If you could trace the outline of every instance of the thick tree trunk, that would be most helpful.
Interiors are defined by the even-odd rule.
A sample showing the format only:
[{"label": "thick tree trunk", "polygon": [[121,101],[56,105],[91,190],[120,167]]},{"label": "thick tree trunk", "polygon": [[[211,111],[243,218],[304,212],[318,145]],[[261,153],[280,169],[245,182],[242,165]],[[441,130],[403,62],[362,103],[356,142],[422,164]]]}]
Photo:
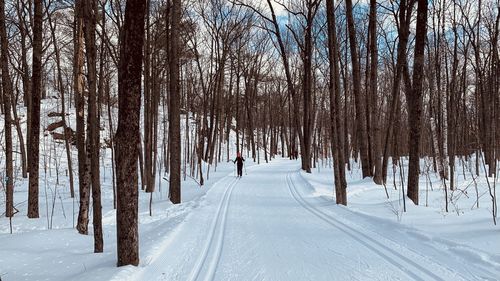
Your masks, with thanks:
[{"label": "thick tree trunk", "polygon": [[334,175],[335,185],[336,203],[339,204],[347,205],[347,199],[346,190],[347,186],[345,176],[345,172],[344,149],[342,137],[342,130],[340,114],[340,74],[338,61],[339,57],[337,38],[335,24],[335,13],[333,0],[327,0],[328,41],[329,59],[329,71],[330,117],[330,121],[332,141],[332,151],[334,159]]},{"label": "thick tree trunk", "polygon": [[0,54],[1,62],[3,99],[4,117],[5,147],[5,171],[6,193],[6,217],[14,217],[14,185],[13,162],[12,139],[12,125],[11,109],[13,92],[10,78],[9,65],[9,58],[8,54],[9,49],[6,29],[5,12],[5,0],[0,0],[0,38],[1,44],[0,48],[1,56]]},{"label": "thick tree trunk", "polygon": [[88,88],[88,119],[89,123],[87,125],[89,133],[87,142],[90,144],[88,153],[90,160],[91,184],[93,208],[94,252],[99,253],[103,251],[102,216],[100,180],[100,167],[99,163],[100,141],[100,119],[98,116],[97,81],[96,58],[97,60],[96,41],[96,17],[98,12],[97,7],[97,0],[85,0],[84,11],[85,17],[84,30],[86,45],[87,66],[88,76],[87,74]]},{"label": "thick tree trunk", "polygon": [[42,88],[42,40],[43,42],[42,33],[43,7],[42,0],[34,0],[34,15],[33,38],[32,87],[31,103],[30,146],[31,162],[29,166],[29,186],[28,209],[28,218],[38,218],[39,216],[38,196],[39,192],[39,148],[40,126],[40,103]]},{"label": "thick tree trunk", "polygon": [[415,42],[415,52],[413,68],[413,85],[411,91],[407,91],[407,100],[409,116],[408,115],[410,132],[409,137],[409,153],[408,184],[407,191],[408,197],[418,206],[419,200],[418,193],[419,189],[418,185],[419,181],[420,167],[420,152],[421,123],[422,107],[423,85],[423,70],[425,55],[425,47],[427,24],[428,0],[418,0],[416,37]]},{"label": "thick tree trunk", "polygon": [[313,7],[308,7],[307,12],[307,25],[305,29],[304,39],[303,62],[303,98],[303,124],[302,167],[307,173],[311,173],[311,153],[313,128],[312,107],[312,82],[313,84],[312,65],[313,47],[312,36],[313,20],[315,16],[315,11],[313,11]]},{"label": "thick tree trunk", "polygon": [[77,0],[75,4],[75,21],[74,42],[73,65],[73,87],[75,99],[76,121],[76,139],[78,154],[78,167],[79,189],[79,200],[80,202],[78,220],[76,228],[80,234],[88,234],[88,220],[90,193],[90,166],[85,143],[86,139],[85,126],[85,108],[84,85],[84,76],[83,72],[84,60],[84,47],[83,43],[84,35],[83,29],[84,5],[84,0]]},{"label": "thick tree trunk", "polygon": [[152,142],[153,144],[154,114],[154,107],[157,106],[153,101],[153,93],[152,89],[153,85],[151,71],[151,44],[150,17],[149,13],[150,7],[150,1],[148,0],[146,8],[146,33],[144,49],[144,127],[144,166],[143,170],[144,180],[143,186],[148,193],[153,192],[155,187],[152,174],[153,174],[153,150]]},{"label": "thick tree trunk", "polygon": [[170,114],[171,118],[169,124],[169,139],[171,144],[170,161],[170,172],[169,193],[169,197],[172,203],[177,204],[181,202],[181,147],[180,124],[180,89],[179,70],[180,38],[181,5],[180,0],[172,0],[172,15],[171,19],[170,46],[170,57],[169,61],[170,79],[170,83],[169,87],[170,91]]},{"label": "thick tree trunk", "polygon": [[125,10],[125,19],[120,39],[120,56],[118,74],[119,113],[117,133],[115,138],[116,142],[117,197],[117,248],[118,266],[139,264],[138,210],[138,178],[137,167],[139,136],[140,132],[139,127],[141,99],[141,79],[142,65],[146,0],[127,0]]}]

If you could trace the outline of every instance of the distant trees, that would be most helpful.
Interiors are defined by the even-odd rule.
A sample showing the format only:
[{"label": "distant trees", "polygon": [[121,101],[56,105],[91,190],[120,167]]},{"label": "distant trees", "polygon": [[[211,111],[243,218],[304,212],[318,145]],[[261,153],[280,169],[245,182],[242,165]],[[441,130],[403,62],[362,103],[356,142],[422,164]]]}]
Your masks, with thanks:
[{"label": "distant trees", "polygon": [[320,5],[320,0],[306,0],[305,6],[306,8],[302,14],[304,18],[302,23],[303,31],[303,41],[298,39],[297,33],[293,33],[301,52],[303,64],[302,93],[303,91],[303,129],[301,145],[302,155],[302,169],[309,173],[311,172],[311,153],[314,122],[314,114],[312,111],[312,104],[314,95],[312,90],[313,86],[313,68],[312,64],[313,58],[313,28],[314,20]]}]

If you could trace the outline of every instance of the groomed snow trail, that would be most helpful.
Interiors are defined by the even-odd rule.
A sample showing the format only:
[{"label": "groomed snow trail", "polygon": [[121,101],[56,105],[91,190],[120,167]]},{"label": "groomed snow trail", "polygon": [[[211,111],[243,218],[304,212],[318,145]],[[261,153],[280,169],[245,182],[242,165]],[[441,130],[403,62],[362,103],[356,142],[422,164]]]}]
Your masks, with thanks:
[{"label": "groomed snow trail", "polygon": [[388,230],[377,229],[377,222],[371,223],[364,218],[348,211],[343,207],[327,204],[311,196],[306,182],[299,173],[299,162],[282,159],[248,169],[248,174],[238,179],[231,174],[214,184],[208,192],[201,206],[193,210],[181,224],[158,248],[158,252],[142,260],[140,271],[131,276],[116,276],[120,279],[139,280],[273,280],[486,280],[496,280],[499,276],[498,268],[475,270],[476,265],[467,266],[463,261],[449,253],[433,247],[431,256],[426,254],[427,248],[420,248],[417,243],[405,243],[384,235]]}]

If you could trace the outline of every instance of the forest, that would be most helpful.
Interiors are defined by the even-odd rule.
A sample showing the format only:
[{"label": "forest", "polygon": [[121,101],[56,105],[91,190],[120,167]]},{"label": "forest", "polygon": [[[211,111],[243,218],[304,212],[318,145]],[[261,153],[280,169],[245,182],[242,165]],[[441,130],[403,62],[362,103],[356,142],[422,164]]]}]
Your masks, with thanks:
[{"label": "forest", "polygon": [[[0,0],[1,86],[0,173],[1,209],[9,233],[16,233],[16,218],[28,217],[26,224],[45,219],[49,229],[59,200],[72,200],[74,215],[70,227],[74,233],[93,236],[94,253],[103,253],[107,235],[103,232],[103,204],[110,204],[116,213],[116,262],[118,266],[139,264],[141,207],[147,209],[151,217],[160,192],[174,205],[185,205],[184,186],[188,181],[202,189],[209,184],[213,173],[240,153],[246,158],[245,165],[269,163],[281,158],[296,159],[305,175],[329,167],[333,181],[330,190],[336,204],[348,206],[349,175],[359,171],[358,180],[369,180],[389,199],[392,190],[401,190],[405,212],[408,205],[427,205],[422,182],[434,175],[444,194],[439,201],[446,213],[453,212],[453,193],[464,192],[463,181],[468,180],[466,196],[474,197],[478,207],[483,194],[491,219],[496,226],[498,173],[500,169],[500,0],[149,0]],[[485,194],[478,191],[478,181],[484,182]],[[56,190],[52,198],[47,198],[47,188]]]}]

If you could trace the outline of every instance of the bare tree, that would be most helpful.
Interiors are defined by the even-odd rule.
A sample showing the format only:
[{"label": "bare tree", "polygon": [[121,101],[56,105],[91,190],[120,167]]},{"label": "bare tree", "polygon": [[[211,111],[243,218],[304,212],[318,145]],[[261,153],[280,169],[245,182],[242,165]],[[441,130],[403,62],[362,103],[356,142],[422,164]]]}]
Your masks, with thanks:
[{"label": "bare tree", "polygon": [[369,96],[370,105],[369,107],[372,132],[373,146],[372,150],[374,166],[375,169],[373,175],[373,179],[376,184],[383,184],[383,179],[381,142],[380,123],[379,112],[378,108],[379,104],[378,93],[378,63],[377,30],[377,0],[370,0],[369,32],[370,67],[370,83],[369,87],[370,91]]},{"label": "bare tree", "polygon": [[88,76],[87,74],[88,88],[88,120],[87,127],[89,132],[87,142],[87,156],[90,160],[91,184],[93,207],[94,248],[94,252],[98,253],[103,251],[102,221],[100,179],[99,162],[100,140],[100,119],[98,116],[97,81],[96,58],[97,60],[96,31],[96,19],[98,11],[97,0],[85,0],[84,7],[84,33],[86,50],[87,66]]},{"label": "bare tree", "polygon": [[[412,13],[416,0],[400,0],[398,13],[394,14],[398,23],[398,34],[397,55],[391,91],[391,99],[389,111],[388,124],[386,128],[383,155],[383,161],[382,165],[384,182],[386,182],[387,176],[387,170],[389,155],[389,146],[393,138],[397,135],[395,132],[397,128],[396,123],[398,120],[398,110],[400,103],[400,87],[404,69],[406,68],[407,62],[407,49],[409,37],[409,30]],[[394,162],[396,157],[394,156],[397,152],[397,148],[393,146],[393,161]]]},{"label": "bare tree", "polygon": [[6,164],[5,168],[6,184],[6,217],[12,218],[14,215],[14,183],[13,162],[12,139],[12,132],[11,128],[12,122],[11,112],[13,91],[12,90],[12,85],[9,68],[8,43],[5,19],[5,0],[0,0],[0,39],[1,43],[0,50],[1,54],[0,58],[1,60],[2,82],[3,104],[4,112],[5,154],[5,158]]},{"label": "bare tree", "polygon": [[40,127],[40,103],[42,88],[42,33],[43,7],[42,0],[34,0],[34,14],[33,37],[33,53],[31,99],[31,113],[30,136],[29,140],[30,144],[30,148],[31,162],[29,166],[29,186],[28,209],[28,218],[38,218],[39,216],[38,196],[39,192],[39,149]]},{"label": "bare tree", "polygon": [[170,170],[169,193],[169,197],[172,203],[177,204],[181,202],[181,147],[180,124],[180,89],[179,72],[180,38],[181,5],[180,0],[172,0],[172,10],[170,34],[169,65],[170,75],[170,82],[169,86],[170,92],[170,106],[169,114],[170,118],[169,123],[169,136],[171,152],[170,153]]},{"label": "bare tree", "polygon": [[85,108],[84,85],[84,76],[83,72],[84,60],[84,12],[85,0],[77,0],[75,3],[75,14],[74,19],[75,23],[74,30],[73,76],[73,88],[75,100],[76,120],[76,141],[78,153],[78,167],[79,189],[79,200],[80,202],[77,229],[80,234],[88,234],[88,218],[90,199],[90,161],[87,154],[87,149],[85,143],[86,139],[85,126]]},{"label": "bare tree", "polygon": [[65,135],[64,140],[65,144],[69,175],[70,191],[71,197],[74,198],[74,184],[71,151],[72,132],[71,128],[67,124],[66,116],[66,112],[65,95],[66,95],[65,86],[63,80],[63,76],[61,64],[61,52],[58,45],[57,38],[56,34],[57,22],[52,20],[51,15],[48,18],[49,27],[51,32],[52,43],[54,47],[54,51],[57,71],[57,88],[60,94],[61,100],[61,116],[63,125],[64,135]]},{"label": "bare tree", "polygon": [[328,31],[329,71],[330,117],[330,121],[332,140],[332,149],[334,160],[334,174],[336,201],[339,204],[347,205],[347,194],[346,189],[347,185],[345,175],[344,149],[342,135],[342,130],[340,114],[340,80],[338,43],[337,41],[334,0],[326,0],[327,11]]},{"label": "bare tree", "polygon": [[411,90],[406,92],[409,116],[408,117],[410,130],[409,141],[409,158],[407,195],[417,206],[419,202],[418,192],[419,188],[420,162],[421,124],[422,112],[423,80],[423,71],[425,56],[425,46],[427,26],[428,0],[418,0],[417,17],[417,26],[415,44],[415,51],[413,69],[413,84]]},{"label": "bare tree", "polygon": [[129,265],[138,265],[139,261],[138,216],[138,175],[137,171],[138,145],[140,141],[139,130],[141,95],[141,78],[145,24],[146,0],[127,0],[125,10],[125,17],[120,37],[120,57],[118,71],[118,89],[119,107],[118,126],[115,138],[116,144],[117,195],[117,246],[118,266]]},{"label": "bare tree", "polygon": [[346,0],[347,21],[349,33],[349,39],[351,56],[352,68],[353,89],[356,111],[356,118],[357,138],[356,140],[359,146],[361,158],[362,170],[363,177],[370,177],[372,174],[369,162],[368,147],[368,139],[366,117],[366,107],[364,100],[361,96],[361,88],[360,66],[358,54],[358,46],[356,36],[356,31],[354,21],[352,0]]}]

